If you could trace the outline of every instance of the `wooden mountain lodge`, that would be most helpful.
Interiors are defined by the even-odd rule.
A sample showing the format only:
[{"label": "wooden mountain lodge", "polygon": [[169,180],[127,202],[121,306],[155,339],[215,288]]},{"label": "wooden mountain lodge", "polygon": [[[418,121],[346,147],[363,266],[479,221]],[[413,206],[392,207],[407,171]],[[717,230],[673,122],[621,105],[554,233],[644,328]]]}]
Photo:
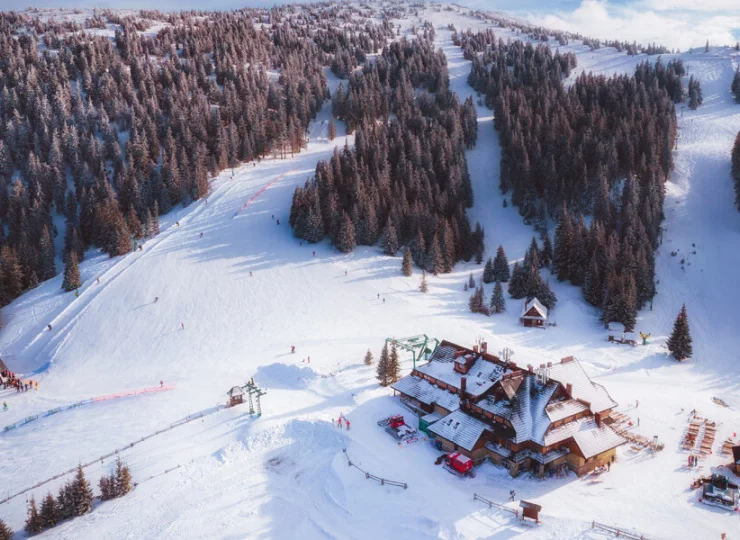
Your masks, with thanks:
[{"label": "wooden mountain lodge", "polygon": [[536,297],[525,302],[520,318],[520,323],[526,327],[539,327],[544,328],[547,324],[548,310]]},{"label": "wooden mountain lodge", "polygon": [[512,361],[507,363],[487,352],[487,344],[469,349],[443,340],[428,363],[416,367],[411,374],[391,385],[407,406],[416,411],[424,420],[424,430],[436,439],[447,452],[457,451],[479,463],[488,459],[507,468],[513,476],[529,469],[541,477],[564,466],[581,475],[612,460],[618,447],[627,441],[610,427],[612,410],[617,406],[604,387],[591,381],[575,357],[563,358],[560,362],[522,368]]}]

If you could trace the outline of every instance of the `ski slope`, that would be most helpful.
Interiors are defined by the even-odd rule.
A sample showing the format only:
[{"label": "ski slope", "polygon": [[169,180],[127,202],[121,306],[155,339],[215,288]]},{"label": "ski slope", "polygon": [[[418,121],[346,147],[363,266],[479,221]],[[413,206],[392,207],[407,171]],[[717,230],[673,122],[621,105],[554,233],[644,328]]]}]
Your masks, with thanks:
[{"label": "ski slope", "polygon": [[[720,423],[717,441],[740,430],[740,372],[737,349],[739,291],[734,273],[740,262],[740,215],[733,209],[728,154],[740,124],[740,107],[732,103],[728,90],[734,65],[729,49],[681,55],[692,73],[701,79],[705,100],[699,111],[679,111],[680,134],[675,171],[667,185],[665,233],[656,260],[659,293],[651,310],[640,312],[638,330],[652,333],[651,344],[634,348],[609,344],[595,312],[573,287],[555,282],[557,327],[542,331],[518,326],[519,302],[508,299],[506,314],[489,318],[469,313],[463,285],[471,271],[479,278],[483,267],[460,263],[450,275],[428,276],[429,294],[418,292],[420,272],[406,279],[400,272],[401,259],[385,257],[376,247],[361,247],[351,254],[340,254],[327,244],[300,245],[287,224],[293,189],[312,175],[317,161],[352,142],[339,124],[335,141],[327,141],[328,104],[311,125],[309,147],[293,158],[248,164],[214,178],[210,197],[162,218],[162,233],[144,244],[143,250],[113,260],[91,252],[81,267],[83,282],[79,297],[60,291],[61,275],[5,307],[0,351],[11,368],[41,382],[39,392],[0,393],[11,409],[0,415],[0,427],[46,410],[104,394],[163,383],[177,387],[171,392],[104,402],[44,418],[0,436],[0,487],[12,493],[203,411],[213,413],[146,440],[122,453],[139,485],[125,498],[101,504],[91,513],[40,535],[51,538],[510,538],[603,539],[590,528],[592,520],[632,528],[653,538],[718,538],[721,532],[736,534],[739,516],[699,504],[688,486],[697,473],[686,468],[686,454],[677,450],[691,408]],[[520,366],[576,355],[594,379],[605,385],[623,412],[641,420],[636,432],[660,438],[666,449],[653,457],[623,447],[611,472],[597,478],[517,479],[487,463],[475,479],[460,480],[433,464],[438,452],[423,442],[402,447],[375,425],[379,418],[406,411],[374,380],[374,368],[361,364],[368,347],[377,358],[384,339],[421,333],[468,345],[481,336],[494,352],[510,346]],[[516,208],[504,208],[498,188],[499,148],[490,110],[478,105],[479,140],[467,155],[476,202],[469,215],[485,227],[489,255],[502,243],[512,261],[522,256],[535,231],[523,225]],[[437,27],[437,43],[447,55],[452,89],[463,99],[475,94],[466,81],[470,65],[442,27],[479,28],[485,24],[456,12],[419,11]],[[526,525],[472,500],[474,492],[503,504],[510,490],[543,506],[542,525]],[[664,344],[682,302],[687,304],[694,341],[694,359],[679,366],[667,356]],[[597,51],[572,43],[582,69],[611,73],[630,71],[646,56],[628,57],[608,48]],[[213,412],[230,387],[252,378],[266,390],[261,418],[248,415],[246,406]],[[0,506],[0,516],[19,531],[25,519],[25,496]],[[346,463],[343,447],[360,466],[378,476],[408,482],[408,490],[375,484]],[[93,483],[112,464],[107,460],[86,470]],[[703,475],[727,460],[714,454],[700,465]],[[38,500],[59,486],[59,479],[32,492]],[[352,430],[339,430],[333,423],[341,413],[352,421]],[[730,407],[718,407],[710,398],[721,397]],[[497,28],[504,40],[516,34]]]}]

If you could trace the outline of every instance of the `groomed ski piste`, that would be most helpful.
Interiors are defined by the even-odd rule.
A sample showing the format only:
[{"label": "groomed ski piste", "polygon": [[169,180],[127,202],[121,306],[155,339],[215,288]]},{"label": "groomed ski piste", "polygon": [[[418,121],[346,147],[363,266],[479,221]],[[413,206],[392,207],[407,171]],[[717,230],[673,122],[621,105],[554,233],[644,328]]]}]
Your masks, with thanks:
[{"label": "groomed ski piste", "polygon": [[[346,256],[324,243],[301,246],[287,224],[293,189],[312,175],[317,161],[353,142],[339,122],[335,141],[327,140],[328,104],[311,125],[309,148],[289,159],[252,162],[214,178],[209,197],[161,218],[161,234],[145,243],[142,251],[113,259],[90,251],[81,266],[83,285],[78,296],[60,291],[60,275],[5,307],[0,351],[11,369],[41,382],[39,391],[1,394],[11,408],[0,416],[0,498],[136,441],[149,434],[225,403],[227,390],[252,378],[268,393],[262,399],[263,416],[250,415],[246,405],[220,410],[159,434],[121,452],[138,486],[124,498],[96,505],[94,511],[41,534],[43,538],[513,538],[598,539],[605,533],[590,529],[594,520],[657,539],[734,538],[740,528],[740,515],[703,505],[689,485],[698,474],[706,475],[730,459],[716,454],[723,439],[740,430],[740,378],[736,270],[740,265],[740,216],[733,206],[728,154],[740,124],[740,106],[733,104],[729,88],[738,53],[720,47],[680,54],[692,74],[701,80],[705,103],[696,111],[679,109],[679,137],[675,169],[667,186],[663,242],[655,257],[659,291],[652,309],[640,312],[637,329],[651,334],[650,345],[630,347],[608,343],[597,313],[574,287],[552,281],[558,298],[555,328],[529,330],[517,324],[521,303],[507,298],[507,314],[487,318],[469,313],[463,285],[471,271],[479,278],[483,267],[461,262],[450,275],[428,276],[429,293],[419,293],[420,270],[407,279],[400,273],[401,259],[383,256],[377,247],[361,247]],[[368,347],[377,358],[384,339],[424,333],[468,346],[483,337],[493,352],[512,347],[518,365],[536,364],[576,355],[594,381],[604,384],[622,411],[641,422],[633,431],[650,438],[657,435],[666,449],[653,455],[622,446],[612,470],[599,476],[535,479],[526,474],[514,479],[491,463],[481,466],[475,479],[459,479],[433,464],[439,453],[424,441],[401,446],[375,424],[381,417],[410,413],[375,380],[375,368],[361,363]],[[476,202],[469,215],[484,226],[489,255],[502,243],[512,261],[522,256],[535,231],[524,225],[515,207],[504,208],[498,188],[499,148],[490,110],[478,105],[478,144],[467,155]],[[414,20],[397,21],[406,28],[424,18],[435,24],[438,44],[447,55],[452,88],[462,100],[476,93],[466,84],[470,65],[451,41],[450,22],[459,30],[488,26],[457,7],[454,12],[426,9]],[[691,409],[719,423],[715,453],[690,470],[680,444]],[[629,57],[609,47],[594,51],[574,42],[563,48],[578,53],[578,69],[603,73],[631,72],[646,56]],[[4,434],[1,427],[38,413],[100,395],[159,385],[160,380],[176,390],[139,397],[106,401],[48,416]],[[688,307],[695,357],[680,365],[668,356],[665,342],[683,302]],[[533,526],[472,499],[474,493],[505,505],[511,488],[519,498],[542,504],[541,524]],[[26,496],[0,504],[0,516],[17,532],[24,527]],[[375,483],[346,463],[345,447],[353,462],[375,475],[408,483],[408,489]],[[112,457],[85,469],[92,483],[111,467]],[[65,480],[59,479],[30,492],[38,500]],[[335,427],[340,414],[352,421],[350,431]],[[499,37],[519,37],[512,30],[495,29]],[[339,82],[328,72],[332,91]]]}]

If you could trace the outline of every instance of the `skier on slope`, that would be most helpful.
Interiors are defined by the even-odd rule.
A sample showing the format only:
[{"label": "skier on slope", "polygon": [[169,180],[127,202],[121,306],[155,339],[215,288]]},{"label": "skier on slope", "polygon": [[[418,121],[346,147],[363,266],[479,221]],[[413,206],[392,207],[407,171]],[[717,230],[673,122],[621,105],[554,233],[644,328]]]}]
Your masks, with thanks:
[{"label": "skier on slope", "polygon": [[3,410],[6,411],[8,410],[8,406],[7,402],[4,401],[3,404]]}]

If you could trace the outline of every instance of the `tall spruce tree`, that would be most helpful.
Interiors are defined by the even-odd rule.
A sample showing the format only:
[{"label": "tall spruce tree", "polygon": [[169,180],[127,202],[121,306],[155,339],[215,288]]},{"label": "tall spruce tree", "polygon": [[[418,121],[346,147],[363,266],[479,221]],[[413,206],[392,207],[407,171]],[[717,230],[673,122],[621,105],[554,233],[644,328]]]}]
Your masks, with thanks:
[{"label": "tall spruce tree", "polygon": [[389,354],[388,345],[386,341],[381,352],[379,360],[377,364],[376,373],[376,377],[378,380],[380,385],[384,387],[388,385],[390,381],[389,376]]},{"label": "tall spruce tree", "polygon": [[58,521],[58,513],[57,504],[55,499],[51,492],[49,492],[42,502],[40,510],[40,519],[42,528],[46,529],[54,527]]},{"label": "tall spruce tree", "polygon": [[731,158],[731,172],[734,180],[735,200],[736,206],[739,212],[740,210],[740,132],[738,132],[733,147]]},{"label": "tall spruce tree", "polygon": [[66,258],[66,262],[63,282],[62,285],[62,289],[68,292],[75,290],[81,286],[80,274],[76,252],[70,252]]},{"label": "tall spruce tree", "polygon": [[356,245],[355,228],[349,216],[344,212],[339,225],[337,235],[334,241],[334,244],[341,253],[348,253],[353,251]]},{"label": "tall spruce tree", "polygon": [[402,273],[408,277],[412,275],[413,271],[413,261],[412,257],[411,250],[407,247],[404,252],[402,264]]},{"label": "tall spruce tree", "polygon": [[81,465],[78,465],[77,471],[74,479],[72,483],[72,496],[75,516],[80,516],[89,512],[92,507],[92,502],[94,497],[92,489],[84,474],[84,472]]},{"label": "tall spruce tree", "polygon": [[34,497],[32,496],[28,504],[27,517],[25,524],[25,531],[30,535],[34,535],[39,533],[43,530],[39,513]]},{"label": "tall spruce tree", "polygon": [[667,344],[669,350],[677,360],[681,361],[692,356],[693,353],[692,340],[690,333],[686,307],[684,304],[675,321],[673,330]]},{"label": "tall spruce tree", "polygon": [[13,532],[7,524],[0,518],[0,540],[12,540]]},{"label": "tall spruce tree", "polygon": [[383,252],[387,255],[394,257],[399,248],[397,235],[396,230],[393,224],[389,219],[386,225],[382,234],[382,238]]},{"label": "tall spruce tree", "polygon": [[515,299],[520,299],[525,297],[527,293],[527,283],[528,273],[527,269],[520,265],[518,261],[516,261],[512,272],[508,287],[509,294]]},{"label": "tall spruce tree", "polygon": [[492,259],[489,257],[486,262],[483,273],[482,279],[484,283],[492,283],[495,279],[495,273]]},{"label": "tall spruce tree", "polygon": [[390,384],[397,382],[400,378],[400,369],[401,371],[400,361],[396,344],[392,342],[392,344],[388,358],[388,379]]},{"label": "tall spruce tree", "polygon": [[419,289],[422,293],[427,293],[428,291],[428,283],[427,283],[425,271],[422,271],[422,275],[420,284]]},{"label": "tall spruce tree", "polygon": [[509,281],[510,277],[510,271],[508,261],[508,259],[502,246],[500,244],[498,247],[496,256],[493,262],[494,279],[503,283]]},{"label": "tall spruce tree", "polygon": [[131,476],[129,468],[117,457],[116,461],[115,480],[115,491],[116,497],[121,497],[129,493],[132,487],[131,484]]},{"label": "tall spruce tree", "polygon": [[505,312],[505,299],[501,282],[497,280],[495,283],[494,288],[491,299],[490,305],[490,309],[491,313],[498,314]]}]

